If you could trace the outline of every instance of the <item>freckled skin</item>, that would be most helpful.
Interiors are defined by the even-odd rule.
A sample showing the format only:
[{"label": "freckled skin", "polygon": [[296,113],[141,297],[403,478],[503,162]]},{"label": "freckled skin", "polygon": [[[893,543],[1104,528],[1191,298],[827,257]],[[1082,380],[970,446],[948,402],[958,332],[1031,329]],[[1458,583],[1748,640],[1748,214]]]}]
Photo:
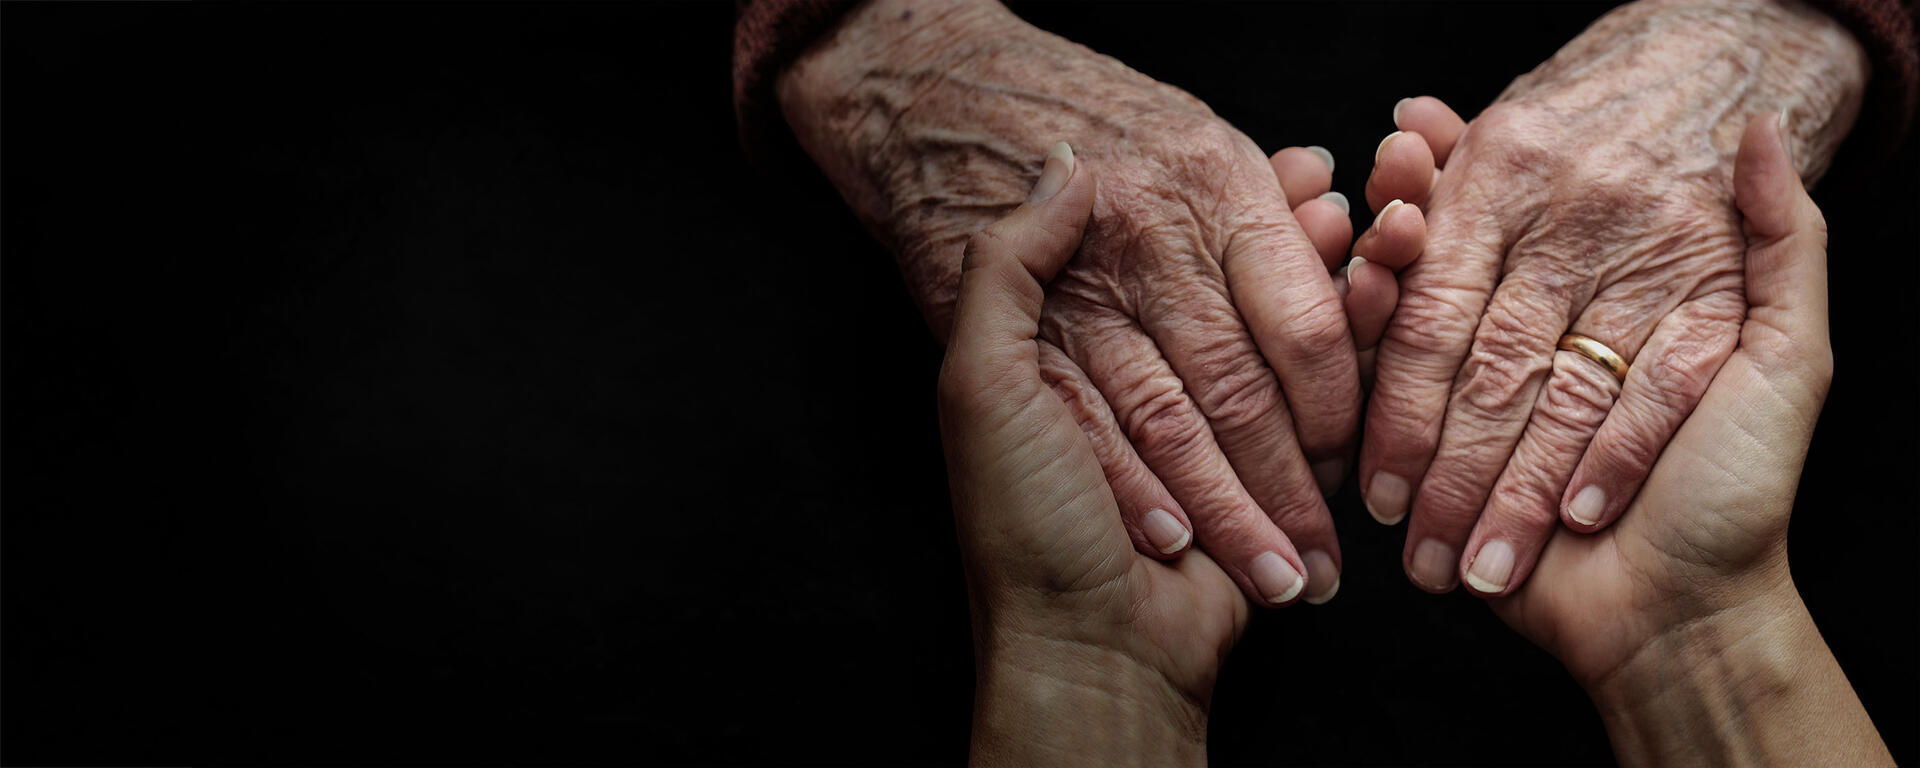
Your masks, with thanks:
[{"label": "freckled skin", "polygon": [[[867,4],[782,74],[777,92],[794,133],[876,238],[896,254],[905,279],[937,337],[946,338],[963,245],[970,235],[1025,200],[1047,146],[1064,139],[1100,180],[1089,227],[1074,260],[1049,284],[1041,328],[1047,374],[1093,439],[1130,525],[1149,508],[1180,509],[1191,520],[1196,540],[1260,603],[1248,571],[1255,556],[1277,551],[1298,569],[1300,552],[1323,551],[1337,564],[1340,548],[1310,463],[1347,460],[1356,442],[1360,404],[1358,368],[1345,314],[1325,264],[1296,221],[1272,165],[1258,147],[1189,94],[1135,72],[1119,62],[1027,25],[998,4],[965,0],[882,0]],[[1107,401],[1108,409],[1089,407],[1090,392]],[[1110,446],[1118,436],[1133,449]]]},{"label": "freckled skin", "polygon": [[[1474,553],[1489,539],[1507,540],[1518,554],[1502,595],[1520,587],[1559,520],[1569,499],[1586,485],[1603,485],[1608,503],[1596,529],[1622,513],[1660,452],[1732,351],[1747,307],[1743,279],[1744,237],[1733,196],[1733,157],[1749,115],[1789,108],[1792,155],[1809,180],[1822,172],[1859,110],[1867,72],[1864,51],[1837,23],[1804,5],[1766,0],[1714,4],[1642,0],[1604,16],[1534,71],[1518,78],[1456,138],[1433,130],[1445,151],[1430,151],[1423,135],[1403,134],[1384,145],[1368,194],[1376,208],[1388,197],[1404,197],[1427,210],[1430,238],[1425,252],[1401,274],[1401,300],[1381,345],[1362,449],[1361,485],[1383,470],[1407,479],[1414,488],[1404,557],[1421,587],[1443,592],[1468,575]],[[1634,364],[1624,385],[1576,353],[1554,349],[1567,331],[1596,338]],[[1431,538],[1461,555],[1455,579],[1422,582],[1411,569],[1416,546]]]}]

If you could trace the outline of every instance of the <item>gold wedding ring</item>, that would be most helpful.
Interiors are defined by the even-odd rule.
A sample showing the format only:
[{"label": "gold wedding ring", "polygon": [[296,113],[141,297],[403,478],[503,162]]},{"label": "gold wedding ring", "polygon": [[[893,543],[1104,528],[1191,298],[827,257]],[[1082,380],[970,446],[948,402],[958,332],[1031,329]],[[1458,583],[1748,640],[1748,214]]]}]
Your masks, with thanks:
[{"label": "gold wedding ring", "polygon": [[1625,380],[1629,369],[1628,362],[1604,344],[1590,337],[1573,333],[1567,333],[1561,337],[1557,345],[1557,349],[1575,352],[1601,365],[1611,372],[1622,384]]}]

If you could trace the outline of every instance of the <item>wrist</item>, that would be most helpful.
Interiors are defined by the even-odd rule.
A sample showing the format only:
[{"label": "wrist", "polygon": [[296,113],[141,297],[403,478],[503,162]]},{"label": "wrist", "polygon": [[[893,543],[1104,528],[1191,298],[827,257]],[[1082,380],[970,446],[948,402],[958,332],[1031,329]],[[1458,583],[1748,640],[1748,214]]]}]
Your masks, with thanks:
[{"label": "wrist", "polygon": [[1536,107],[1571,121],[1594,119],[1596,129],[1631,140],[1661,137],[1674,147],[1702,134],[1722,162],[1725,180],[1730,183],[1732,158],[1748,116],[1765,111],[1787,112],[1794,159],[1804,177],[1811,179],[1822,173],[1859,114],[1870,70],[1866,50],[1837,21],[1798,0],[1639,0],[1609,12],[1538,68],[1513,82],[1498,101]]},{"label": "wrist", "polygon": [[971,754],[974,765],[1201,765],[1205,763],[1206,703],[1181,692],[1162,675],[1121,650],[1079,640],[1003,632],[987,632],[979,642]]},{"label": "wrist", "polygon": [[1886,752],[1789,579],[1781,580],[1688,621],[1679,622],[1647,643],[1612,673],[1584,683],[1604,722],[1618,760],[1623,764],[1801,764],[1828,762],[1865,765],[1884,758]]}]

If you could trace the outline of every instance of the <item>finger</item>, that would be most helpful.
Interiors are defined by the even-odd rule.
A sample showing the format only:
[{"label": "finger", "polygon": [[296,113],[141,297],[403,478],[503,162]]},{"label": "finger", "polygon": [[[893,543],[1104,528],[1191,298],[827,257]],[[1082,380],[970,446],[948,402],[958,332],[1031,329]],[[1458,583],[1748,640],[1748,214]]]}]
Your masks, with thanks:
[{"label": "finger", "polygon": [[1360,462],[1362,496],[1371,515],[1384,524],[1394,525],[1406,516],[1413,489],[1420,481],[1439,441],[1452,385],[1469,350],[1487,300],[1494,287],[1505,250],[1504,235],[1489,226],[1473,224],[1485,219],[1462,217],[1459,206],[1438,213],[1428,222],[1431,241],[1420,259],[1399,274],[1399,301],[1378,348],[1374,391],[1370,395]]},{"label": "finger", "polygon": [[1349,214],[1349,204],[1345,197],[1336,192],[1330,192],[1295,207],[1293,213],[1326,268],[1330,270],[1336,268],[1345,258],[1352,239],[1352,226]]},{"label": "finger", "polygon": [[1418,134],[1423,137],[1440,167],[1444,166],[1460,135],[1465,131],[1466,125],[1459,115],[1438,98],[1428,96],[1403,99],[1395,105],[1393,112],[1394,123],[1397,129]]},{"label": "finger", "polygon": [[1743,327],[1742,349],[1747,346],[1747,334],[1758,331],[1828,344],[1826,248],[1827,229],[1824,217],[1808,195],[1783,142],[1787,116],[1760,115],[1750,121],[1738,151],[1735,173],[1736,202],[1743,216],[1748,242],[1746,290],[1749,309],[1747,327]]},{"label": "finger", "polygon": [[1309,573],[1309,581],[1316,586],[1332,586],[1341,557],[1332,519],[1322,493],[1337,488],[1342,476],[1333,472],[1317,479],[1295,438],[1295,428],[1275,377],[1224,295],[1197,289],[1177,302],[1163,305],[1166,310],[1141,317],[1142,326],[1159,347],[1207,420],[1215,439],[1247,491],[1301,553],[1309,553],[1303,562],[1321,565],[1323,573]]},{"label": "finger", "polygon": [[[1113,311],[1084,304],[1070,290],[1052,294],[1042,321],[1044,337],[1058,345],[1087,375],[1110,406],[1127,440],[1182,507],[1193,526],[1195,539],[1257,605],[1282,605],[1296,600],[1307,587],[1303,563],[1294,546],[1248,493],[1217,444],[1205,418],[1150,338],[1133,321]],[[1065,334],[1064,318],[1072,318],[1076,332]]]},{"label": "finger", "polygon": [[1281,150],[1270,157],[1269,161],[1283,189],[1290,207],[1296,207],[1331,190],[1334,159],[1330,152],[1319,146],[1306,147],[1289,147]]},{"label": "finger", "polygon": [[1345,299],[1350,328],[1354,337],[1361,380],[1364,386],[1371,386],[1374,373],[1373,365],[1377,352],[1377,347],[1398,300],[1398,284],[1393,274],[1385,268],[1357,257],[1349,265],[1343,278],[1350,284]]},{"label": "finger", "polygon": [[1137,551],[1154,558],[1174,559],[1192,544],[1192,523],[1167,489],[1144,463],[1119,428],[1109,406],[1084,373],[1056,346],[1043,342],[1039,346],[1039,365],[1041,377],[1061,398],[1092,444],[1095,456],[1104,471],[1128,533]]},{"label": "finger", "polygon": [[1289,213],[1270,205],[1256,204],[1229,241],[1220,260],[1233,302],[1262,355],[1278,376],[1302,452],[1319,477],[1337,479],[1345,474],[1345,461],[1356,433],[1360,407],[1357,363],[1342,304],[1324,264]]},{"label": "finger", "polygon": [[1383,138],[1376,150],[1374,167],[1366,184],[1365,193],[1370,209],[1380,212],[1389,201],[1396,199],[1419,206],[1426,206],[1438,166],[1424,138],[1416,133],[1397,131]]},{"label": "finger", "polygon": [[1572,314],[1571,299],[1542,276],[1516,272],[1502,280],[1475,331],[1472,349],[1452,389],[1437,450],[1415,494],[1404,557],[1409,577],[1427,591],[1444,592],[1454,587],[1461,551],[1487,500],[1491,487],[1510,459],[1552,365],[1553,351]]},{"label": "finger", "polygon": [[1523,584],[1558,524],[1558,501],[1577,462],[1615,402],[1620,386],[1610,371],[1570,351],[1558,351],[1552,359],[1552,370],[1510,460],[1501,472],[1467,542],[1458,575],[1470,591],[1487,596],[1506,594]]},{"label": "finger", "polygon": [[1686,301],[1662,319],[1645,345],[1632,359],[1621,395],[1599,428],[1559,497],[1558,510],[1568,526],[1586,533],[1609,525],[1627,508],[1669,440],[1691,413],[1736,344],[1745,307],[1737,290],[1730,288]]},{"label": "finger", "polygon": [[959,295],[956,301],[953,342],[960,360],[978,361],[998,371],[1013,361],[1031,361],[1043,287],[1077,250],[1092,207],[1095,185],[1091,173],[1079,173],[1070,145],[1060,141],[1047,153],[1041,176],[1027,202],[970,238],[963,255]]},{"label": "finger", "polygon": [[1373,223],[1354,244],[1353,256],[1396,272],[1403,269],[1415,259],[1426,245],[1427,235],[1425,217],[1419,207],[1396,200],[1388,203],[1375,218]]}]

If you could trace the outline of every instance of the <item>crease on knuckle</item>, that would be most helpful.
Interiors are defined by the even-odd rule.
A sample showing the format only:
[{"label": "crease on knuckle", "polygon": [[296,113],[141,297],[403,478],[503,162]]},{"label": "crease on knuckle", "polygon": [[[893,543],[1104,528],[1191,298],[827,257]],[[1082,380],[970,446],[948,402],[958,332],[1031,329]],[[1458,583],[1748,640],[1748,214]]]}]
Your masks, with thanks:
[{"label": "crease on knuckle", "polygon": [[[1426,351],[1434,350],[1435,339],[1470,339],[1478,320],[1477,314],[1467,308],[1468,297],[1463,290],[1418,290],[1403,293],[1384,336],[1385,341],[1408,348]],[[1447,378],[1451,378],[1453,371],[1446,371]]]},{"label": "crease on knuckle", "polygon": [[1419,514],[1444,527],[1466,527],[1479,517],[1488,489],[1476,487],[1457,474],[1434,475],[1430,473],[1419,487]]},{"label": "crease on knuckle", "polygon": [[1206,446],[1210,438],[1205,423],[1193,402],[1180,387],[1148,382],[1139,386],[1159,387],[1158,391],[1140,400],[1138,405],[1122,417],[1124,430],[1132,443],[1143,456],[1183,458],[1198,455]]},{"label": "crease on knuckle", "polygon": [[1556,446],[1564,450],[1575,450],[1582,447],[1574,444],[1574,437],[1583,443],[1600,427],[1615,404],[1617,386],[1612,383],[1611,374],[1600,370],[1598,365],[1581,358],[1567,361],[1564,366],[1557,366],[1549,378],[1544,399],[1535,413],[1544,437],[1556,441]]},{"label": "crease on knuckle", "polygon": [[1339,298],[1334,294],[1328,293],[1296,308],[1281,334],[1283,350],[1291,362],[1308,371],[1324,374],[1353,347],[1346,317]]},{"label": "crease on knuckle", "polygon": [[1208,377],[1206,383],[1196,389],[1195,396],[1200,402],[1200,408],[1217,432],[1238,434],[1254,429],[1274,414],[1280,406],[1277,385],[1270,370],[1253,358],[1243,360],[1222,374]]}]

